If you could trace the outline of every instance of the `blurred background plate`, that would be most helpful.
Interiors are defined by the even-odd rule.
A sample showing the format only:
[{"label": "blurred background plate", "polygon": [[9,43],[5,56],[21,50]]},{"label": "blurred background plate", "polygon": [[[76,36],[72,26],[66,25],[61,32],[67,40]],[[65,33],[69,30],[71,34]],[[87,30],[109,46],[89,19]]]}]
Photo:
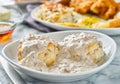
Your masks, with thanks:
[{"label": "blurred background plate", "polygon": [[15,4],[22,5],[27,4],[40,3],[41,0],[13,0],[17,3]]},{"label": "blurred background plate", "polygon": [[33,11],[32,9],[31,16],[35,21],[36,21],[43,24],[44,25],[50,28],[58,30],[89,30],[101,32],[105,34],[112,35],[120,35],[120,28],[83,28],[71,27],[63,26],[53,23],[41,20],[36,18],[34,15],[37,10],[41,8],[40,7],[36,7]]}]

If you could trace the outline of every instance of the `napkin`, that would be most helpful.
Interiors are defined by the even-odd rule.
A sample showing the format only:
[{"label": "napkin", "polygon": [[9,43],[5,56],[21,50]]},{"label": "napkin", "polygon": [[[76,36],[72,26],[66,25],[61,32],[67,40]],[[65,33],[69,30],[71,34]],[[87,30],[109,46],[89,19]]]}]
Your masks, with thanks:
[{"label": "napkin", "polygon": [[23,23],[28,25],[29,26],[30,26],[42,32],[48,33],[49,32],[54,32],[58,30],[53,29],[42,24],[34,20],[31,16],[31,12],[35,7],[36,9],[37,5],[28,5],[27,4],[26,9],[28,12],[28,13],[25,17]]}]

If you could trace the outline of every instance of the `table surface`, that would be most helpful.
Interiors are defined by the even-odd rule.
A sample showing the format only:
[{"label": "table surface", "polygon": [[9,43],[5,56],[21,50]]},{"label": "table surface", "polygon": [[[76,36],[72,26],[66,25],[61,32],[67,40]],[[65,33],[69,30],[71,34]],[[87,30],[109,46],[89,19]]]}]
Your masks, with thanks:
[{"label": "table surface", "polygon": [[[34,79],[24,75],[24,77],[23,75],[24,79],[29,83],[27,84],[120,84],[120,35],[116,36],[110,36],[116,41],[117,45],[117,51],[114,59],[111,63],[111,64],[101,71],[95,74],[87,79],[80,81],[73,82],[69,83],[52,83],[46,82],[39,80]],[[13,40],[19,39],[23,37],[25,35],[31,33],[39,34],[43,33],[39,31],[27,26],[28,25],[19,24],[15,30],[12,36]],[[0,66],[0,84],[13,84],[12,82],[7,75],[1,65]],[[1,44],[0,47],[0,53],[1,51],[3,46]]]},{"label": "table surface", "polygon": [[[98,73],[97,73],[91,77],[85,80],[81,81],[72,82],[71,84],[103,84],[103,83],[108,84],[114,84],[112,83],[116,84],[120,84],[120,36],[110,36],[116,41],[117,45],[117,49],[118,48],[116,53],[115,58],[110,65],[103,70]],[[34,33],[39,34],[43,32],[41,32],[36,30],[25,25],[21,24],[19,24],[14,32],[12,37],[13,39],[14,40],[22,38],[23,36],[30,33]],[[0,84],[12,84],[12,83],[3,69],[1,65],[0,67]],[[44,82],[39,80],[31,79],[30,77],[30,79],[27,77],[25,77],[28,82],[30,82],[27,84],[34,84],[32,83],[37,84],[44,84],[42,83],[47,84],[55,84],[57,83],[52,83]],[[69,84],[71,83],[59,83],[62,84]]]}]

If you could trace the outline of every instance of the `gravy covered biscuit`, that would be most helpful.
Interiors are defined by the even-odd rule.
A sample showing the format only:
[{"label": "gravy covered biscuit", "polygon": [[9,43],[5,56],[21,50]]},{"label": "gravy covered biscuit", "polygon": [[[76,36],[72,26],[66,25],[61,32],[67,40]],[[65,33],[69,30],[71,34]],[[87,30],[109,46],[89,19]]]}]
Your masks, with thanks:
[{"label": "gravy covered biscuit", "polygon": [[45,62],[46,66],[49,66],[53,64],[56,59],[56,56],[58,52],[58,49],[54,41],[47,36],[43,35],[37,35],[31,34],[29,35],[24,37],[20,42],[18,49],[18,60],[20,61],[25,58],[26,58],[26,56],[32,52],[34,52],[38,59],[44,62]]},{"label": "gravy covered biscuit", "polygon": [[63,41],[59,43],[60,47],[64,49],[69,52],[72,58],[76,60],[82,60],[87,59],[85,60],[89,59],[91,59],[89,60],[95,63],[98,63],[104,56],[104,51],[103,51],[101,42],[98,40],[96,36],[89,34],[85,33],[81,33],[79,34],[73,34],[66,37],[65,37]]}]

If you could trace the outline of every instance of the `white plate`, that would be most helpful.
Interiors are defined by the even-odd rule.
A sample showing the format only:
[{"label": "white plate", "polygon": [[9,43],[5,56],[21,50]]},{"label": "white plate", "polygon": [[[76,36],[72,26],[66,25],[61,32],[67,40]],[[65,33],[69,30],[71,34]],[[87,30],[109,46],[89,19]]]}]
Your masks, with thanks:
[{"label": "white plate", "polygon": [[81,80],[87,78],[97,72],[101,70],[106,67],[106,66],[110,64],[110,63],[113,59],[116,51],[116,44],[114,40],[110,37],[106,35],[96,32],[90,31],[86,31],[76,30],[78,31],[73,30],[71,31],[66,31],[51,33],[49,33],[45,34],[49,36],[56,41],[61,41],[65,36],[75,33],[85,32],[90,33],[95,35],[102,41],[104,50],[106,54],[106,59],[104,63],[96,68],[95,68],[91,70],[79,73],[67,74],[60,74],[50,73],[37,71],[32,69],[28,68],[22,66],[17,63],[17,50],[19,42],[20,41],[16,41],[9,44],[4,47],[2,51],[3,55],[3,56],[8,63],[12,65],[15,69],[23,73],[35,78],[40,79],[47,81],[56,82],[67,82]]},{"label": "white plate", "polygon": [[27,4],[40,3],[40,0],[33,0],[35,1],[31,0],[25,0],[27,1],[15,2],[20,5]]},{"label": "white plate", "polygon": [[120,28],[81,28],[71,27],[61,26],[57,24],[45,21],[39,19],[34,16],[34,15],[38,9],[39,11],[40,9],[40,7],[38,7],[34,9],[31,13],[31,17],[35,20],[45,25],[45,26],[49,26],[47,27],[52,28],[58,30],[91,30],[100,32],[110,35],[120,35]]}]

